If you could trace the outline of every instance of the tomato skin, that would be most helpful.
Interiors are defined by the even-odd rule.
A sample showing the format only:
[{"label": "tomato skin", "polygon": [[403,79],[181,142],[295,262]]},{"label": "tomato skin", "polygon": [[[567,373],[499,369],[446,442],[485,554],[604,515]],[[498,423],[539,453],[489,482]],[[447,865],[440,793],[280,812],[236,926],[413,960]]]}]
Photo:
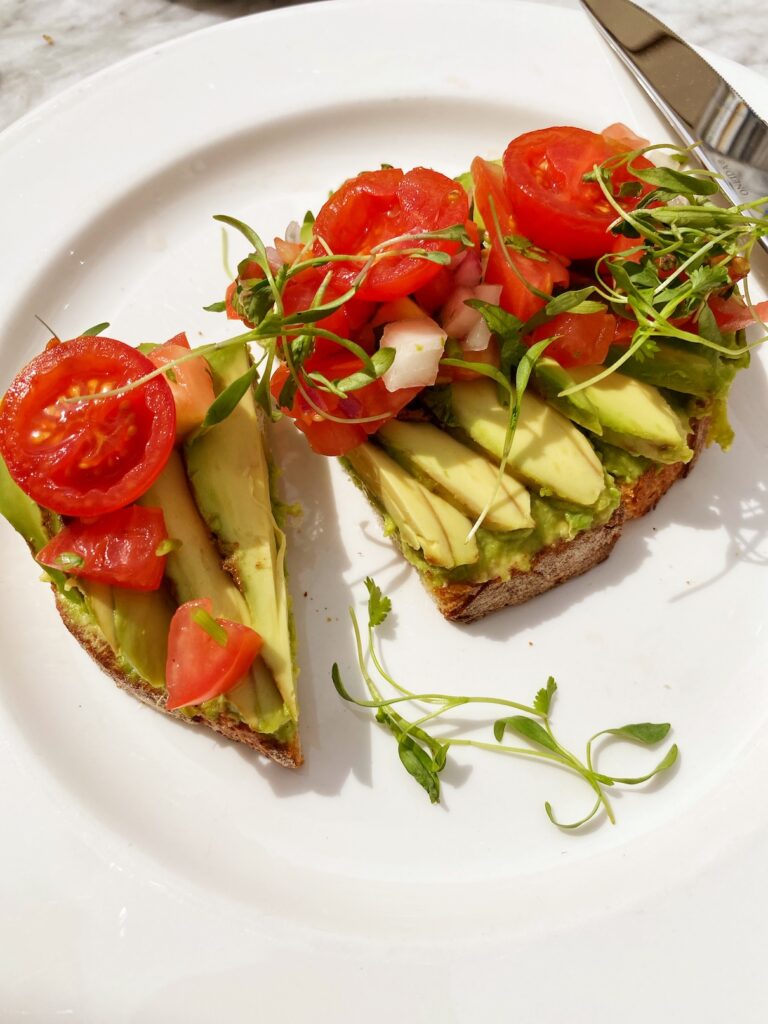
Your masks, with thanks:
[{"label": "tomato skin", "polygon": [[[204,358],[199,357],[185,361],[172,369],[175,380],[166,377],[174,399],[176,410],[176,441],[182,440],[202,423],[209,408],[215,399],[210,370]],[[190,346],[185,333],[181,333],[149,353],[148,359],[157,367],[164,366],[190,352]]]},{"label": "tomato skin", "polygon": [[581,314],[564,312],[535,330],[531,336],[531,341],[536,342],[555,335],[560,336],[546,348],[545,355],[556,360],[564,368],[587,365],[598,365],[603,363],[615,336],[617,327],[616,318],[613,314],[601,312]]},{"label": "tomato skin", "polygon": [[[726,299],[713,295],[708,302],[720,330],[727,332],[733,332],[747,327],[757,322],[747,306],[733,297]],[[760,319],[764,320],[768,319],[768,300],[756,304],[755,309]]]},{"label": "tomato skin", "polygon": [[556,285],[567,286],[569,279],[568,271],[557,257],[547,253],[545,260],[530,258],[509,247],[509,258],[519,273],[513,270],[499,245],[492,213],[496,214],[502,236],[520,234],[504,185],[504,174],[500,166],[476,157],[471,166],[474,185],[474,199],[487,230],[490,244],[490,249],[484,282],[490,284],[502,284],[501,307],[525,321],[544,306],[546,302],[528,289],[521,277],[539,290],[551,295]]},{"label": "tomato skin", "polygon": [[[162,509],[131,505],[95,519],[73,520],[54,536],[37,555],[37,561],[42,565],[64,571],[73,576],[114,586],[141,591],[157,590],[162,582],[167,556],[156,555],[157,548],[168,536]],[[66,553],[79,555],[83,565],[68,565],[59,560]]]},{"label": "tomato skin", "polygon": [[[450,178],[430,169],[418,167],[404,173],[401,169],[391,168],[362,173],[344,183],[327,201],[319,212],[313,227],[316,255],[326,254],[324,243],[336,254],[364,255],[381,242],[400,235],[437,230],[466,222],[468,218],[468,200],[464,189]],[[410,257],[394,255],[378,262],[368,274],[357,295],[358,299],[376,302],[392,301],[415,292],[436,276],[440,268],[438,264]],[[442,251],[452,255],[460,249],[460,243],[435,238],[401,243],[400,248],[418,247],[431,251]],[[354,269],[359,271],[362,263],[355,263]]]},{"label": "tomato skin", "polygon": [[[382,380],[379,379],[351,393],[344,400],[315,388],[305,387],[313,403],[325,412],[339,418],[354,420],[358,418],[377,417],[373,421],[364,423],[348,422],[341,423],[325,418],[310,405],[297,389],[291,408],[281,407],[282,411],[293,419],[296,425],[306,436],[311,448],[317,453],[328,456],[339,456],[358,446],[390,419],[397,415],[422,389],[418,388],[405,388],[389,393]],[[307,368],[321,372],[330,379],[338,379],[358,371],[362,364],[357,358],[346,353],[339,353],[337,348],[337,354],[320,360],[315,352],[306,364]],[[273,396],[278,403],[280,393],[290,375],[286,366],[280,366],[273,375],[270,385]]]},{"label": "tomato skin", "polygon": [[148,489],[165,466],[175,439],[175,406],[167,381],[159,376],[122,395],[78,403],[63,403],[62,398],[117,388],[150,373],[155,367],[143,354],[119,341],[99,336],[77,338],[48,348],[19,372],[6,393],[0,411],[0,451],[14,480],[27,495],[44,507],[64,515],[88,517],[105,514],[132,503]]},{"label": "tomato skin", "polygon": [[263,645],[261,636],[248,626],[218,618],[215,620],[227,634],[227,646],[222,646],[192,619],[194,612],[201,609],[212,616],[212,602],[207,597],[186,602],[177,609],[171,621],[166,668],[166,684],[168,693],[166,708],[170,710],[203,703],[229,691],[246,675]]},{"label": "tomato skin", "polygon": [[[343,337],[354,339],[358,331],[371,317],[375,308],[374,304],[363,300],[355,295],[334,311],[312,325]],[[329,267],[318,267],[305,270],[297,274],[288,281],[283,292],[284,314],[290,315],[310,307],[328,272]],[[351,288],[357,273],[352,267],[338,267],[333,271],[333,275],[324,293],[323,302],[329,302],[339,298]],[[315,351],[321,354],[337,352],[339,347],[333,340],[320,337],[315,339]]]},{"label": "tomato skin", "polygon": [[[511,141],[503,156],[504,177],[506,193],[521,233],[538,245],[574,259],[595,258],[612,249],[613,240],[607,229],[617,216],[596,182],[583,182],[582,177],[596,165],[625,150],[625,145],[585,130],[571,127],[553,127],[526,133]],[[614,186],[635,180],[624,166],[613,171]],[[618,200],[627,209],[635,208],[639,197]],[[639,157],[634,161],[639,168],[653,166],[646,158]],[[641,196],[651,190],[652,186],[641,184]]]}]

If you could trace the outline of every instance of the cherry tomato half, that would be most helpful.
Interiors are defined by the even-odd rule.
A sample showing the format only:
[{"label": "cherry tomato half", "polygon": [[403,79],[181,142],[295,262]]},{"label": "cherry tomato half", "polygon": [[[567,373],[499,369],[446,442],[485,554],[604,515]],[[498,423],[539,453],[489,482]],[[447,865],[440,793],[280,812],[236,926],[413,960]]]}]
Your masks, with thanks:
[{"label": "cherry tomato half", "polygon": [[[618,216],[597,183],[584,181],[582,176],[610,157],[626,150],[621,143],[582,129],[570,127],[553,127],[526,133],[511,141],[503,156],[505,189],[521,234],[540,246],[574,259],[595,258],[612,249],[613,240],[607,228]],[[635,180],[624,164],[613,171],[613,187]],[[651,186],[639,183],[639,196],[616,199],[625,209],[634,209],[641,195],[651,190]],[[641,156],[634,161],[637,166],[647,168],[653,165]]]},{"label": "cherry tomato half", "polygon": [[74,520],[53,537],[37,556],[37,561],[48,567],[58,569],[74,576],[124,588],[145,591],[155,590],[161,585],[167,556],[157,556],[158,546],[168,537],[162,509],[132,505],[90,520]]},{"label": "cherry tomato half", "polygon": [[[173,379],[166,377],[174,399],[176,410],[176,439],[181,440],[201,424],[209,408],[215,399],[210,369],[205,359],[201,356],[193,359],[187,359],[173,368]],[[148,357],[155,367],[161,367],[190,354],[190,346],[185,333],[180,333],[149,353]]]},{"label": "cherry tomato half", "polygon": [[[379,243],[401,235],[443,229],[468,220],[468,198],[461,185],[436,171],[424,168],[416,168],[405,173],[401,169],[390,168],[378,171],[364,172],[346,182],[331,196],[318,213],[314,226],[316,256],[327,252],[320,239],[336,254],[366,255]],[[427,284],[439,272],[440,266],[427,260],[397,255],[397,249],[418,248],[455,254],[461,246],[458,242],[434,239],[404,241],[391,250],[393,255],[377,262],[358,291],[358,299],[379,302],[389,301],[406,296]],[[354,269],[359,270],[362,264],[356,262]]]},{"label": "cherry tomato half", "polygon": [[168,694],[166,706],[169,710],[199,704],[228,692],[245,676],[262,647],[262,638],[250,627],[223,619],[216,618],[215,622],[226,634],[225,643],[221,643],[195,621],[195,613],[200,610],[212,616],[212,602],[207,597],[187,602],[177,609],[171,621],[166,668],[166,683]]},{"label": "cherry tomato half", "polygon": [[132,503],[150,487],[165,465],[174,443],[175,413],[173,397],[165,379],[158,377],[121,395],[70,403],[64,399],[96,394],[121,387],[153,371],[153,365],[143,354],[119,341],[102,337],[82,337],[52,345],[28,364],[14,379],[0,408],[0,450],[12,477],[26,494],[41,505],[60,514],[85,517],[105,514]]},{"label": "cherry tomato half", "polygon": [[538,253],[536,260],[508,246],[506,256],[499,243],[493,213],[498,220],[502,237],[520,234],[517,224],[504,188],[504,175],[501,167],[477,157],[473,161],[471,167],[474,185],[474,199],[487,230],[490,248],[484,283],[502,285],[501,306],[524,321],[543,307],[546,302],[526,286],[526,281],[539,291],[551,295],[556,284],[566,286],[570,277],[561,260],[548,253]]}]

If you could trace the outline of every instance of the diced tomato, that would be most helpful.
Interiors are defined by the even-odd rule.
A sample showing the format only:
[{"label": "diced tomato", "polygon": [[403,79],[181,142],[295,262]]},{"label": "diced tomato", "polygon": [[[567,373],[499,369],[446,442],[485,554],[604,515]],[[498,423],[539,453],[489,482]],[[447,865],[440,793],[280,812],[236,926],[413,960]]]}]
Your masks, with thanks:
[{"label": "diced tomato", "polygon": [[207,597],[187,602],[176,610],[170,625],[166,671],[166,683],[168,694],[166,707],[170,710],[203,703],[228,692],[246,675],[261,649],[263,642],[259,634],[247,626],[220,618],[215,618],[215,623],[226,635],[225,643],[221,643],[196,621],[196,613],[202,612],[212,617],[212,602]]},{"label": "diced tomato", "polygon": [[531,337],[534,342],[556,335],[560,336],[547,347],[545,354],[565,367],[602,364],[614,339],[616,328],[616,317],[606,312],[579,314],[564,312],[535,330]]},{"label": "diced tomato", "polygon": [[[422,388],[405,388],[390,393],[380,378],[370,384],[350,393],[343,399],[313,387],[304,387],[312,401],[322,412],[314,408],[297,389],[291,408],[282,407],[282,411],[293,419],[300,430],[304,432],[313,451],[325,455],[342,455],[362,443],[384,423],[398,414],[419,392]],[[305,367],[322,373],[329,379],[340,379],[358,371],[362,364],[357,358],[337,351],[336,355],[319,359],[315,353]],[[271,390],[276,402],[289,376],[288,368],[282,364],[272,376]],[[370,423],[340,422],[327,418],[323,413],[345,421],[375,417]]]},{"label": "diced tomato", "polygon": [[[498,369],[500,365],[500,355],[496,341],[492,338],[487,348],[480,351],[467,350],[463,345],[460,358],[465,361],[494,367]],[[479,379],[482,374],[466,368],[443,365],[440,370],[440,375],[437,383],[444,383],[454,381],[467,381]]]},{"label": "diced tomato", "polygon": [[[355,339],[358,331],[372,316],[375,305],[354,295],[337,309],[322,319],[315,322],[313,326],[349,339]],[[319,289],[328,273],[329,267],[317,267],[307,269],[291,278],[287,283],[283,292],[283,303],[286,316],[308,309],[312,306]],[[351,267],[341,266],[334,270],[322,298],[325,303],[338,299],[351,289],[358,272]],[[315,351],[321,355],[339,352],[339,345],[332,340],[320,337],[315,339]]]},{"label": "diced tomato", "polygon": [[[365,255],[382,242],[401,235],[440,230],[468,220],[468,200],[464,189],[450,178],[430,169],[416,168],[405,173],[401,169],[389,168],[378,171],[362,173],[344,183],[321,208],[313,226],[316,255],[324,255],[327,246],[336,254]],[[382,259],[371,269],[358,294],[361,300],[381,302],[397,299],[417,291],[438,274],[441,266],[427,260],[398,255],[396,250],[415,247],[454,254],[460,249],[460,242],[438,239],[422,239],[403,242],[389,250],[392,255]],[[355,263],[353,268],[358,272],[362,263]]]},{"label": "diced tomato", "polygon": [[[543,259],[533,259],[509,247],[507,259],[499,244],[492,213],[496,214],[502,236],[521,234],[505,191],[503,170],[500,166],[476,157],[471,164],[475,189],[474,198],[487,229],[491,246],[485,277],[485,283],[502,285],[501,306],[524,321],[543,307],[545,301],[536,295],[526,286],[525,281],[540,291],[551,295],[556,285],[567,286],[569,278],[567,269],[559,259],[546,252]],[[510,265],[510,260],[517,272]]]},{"label": "diced tomato", "polygon": [[113,586],[144,591],[156,590],[160,586],[165,568],[166,556],[157,554],[158,546],[168,538],[162,509],[131,505],[95,519],[74,520],[60,530],[37,555],[37,562],[48,567],[60,570],[79,578],[97,581]]},{"label": "diced tomato", "polygon": [[600,133],[603,138],[609,145],[613,145],[617,147],[619,152],[624,152],[646,148],[649,144],[649,140],[637,135],[626,125],[620,122],[616,122],[608,126]]},{"label": "diced tomato", "polygon": [[612,344],[623,347],[627,347],[631,343],[638,325],[636,320],[615,316],[616,324]]},{"label": "diced tomato", "polygon": [[159,376],[123,394],[74,403],[65,400],[115,390],[152,372],[155,366],[137,350],[111,338],[86,336],[48,347],[16,376],[4,398],[0,412],[0,449],[12,477],[26,494],[42,506],[67,516],[98,516],[130,504],[149,488],[162,470],[173,447],[175,432],[175,406],[168,382]]},{"label": "diced tomato", "polygon": [[[726,299],[716,296],[712,296],[708,303],[714,315],[720,330],[727,332],[734,332],[747,327],[756,322],[754,315],[750,310],[741,300],[734,297]],[[768,320],[768,301],[759,302],[754,308],[759,319],[763,321]]]},{"label": "diced tomato", "polygon": [[[607,230],[617,215],[596,182],[584,182],[583,176],[610,157],[625,150],[623,144],[582,129],[570,127],[553,127],[523,134],[509,143],[503,158],[505,190],[521,234],[540,246],[574,259],[595,258],[611,250],[613,241]],[[641,197],[653,187],[639,182],[639,196],[616,198],[625,209],[633,209]],[[612,178],[615,189],[626,181],[637,181],[623,164],[614,170]],[[636,166],[647,168],[653,166],[644,156],[635,159]]]},{"label": "diced tomato", "polygon": [[[176,407],[176,440],[182,440],[202,423],[209,408],[215,399],[210,371],[207,363],[203,357],[198,357],[179,364],[172,369],[173,376],[166,376]],[[157,367],[162,367],[190,352],[190,346],[185,333],[181,333],[151,352],[148,358]]]},{"label": "diced tomato", "polygon": [[432,280],[414,292],[414,300],[422,310],[431,315],[441,308],[454,288],[454,273],[449,267],[442,267]]}]

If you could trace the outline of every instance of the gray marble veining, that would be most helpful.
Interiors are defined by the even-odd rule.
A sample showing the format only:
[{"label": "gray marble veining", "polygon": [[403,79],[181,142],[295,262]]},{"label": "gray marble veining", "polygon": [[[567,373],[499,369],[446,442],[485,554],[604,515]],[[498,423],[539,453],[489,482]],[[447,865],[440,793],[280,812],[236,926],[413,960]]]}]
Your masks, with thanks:
[{"label": "gray marble veining", "polygon": [[[141,50],[219,21],[293,4],[296,0],[113,0],[0,0],[0,129],[42,101],[89,74]],[[764,42],[768,29],[768,4],[761,0],[645,0],[643,5],[692,42],[740,62],[768,76],[768,57]],[[576,0],[533,0],[537,2],[576,7]]]}]

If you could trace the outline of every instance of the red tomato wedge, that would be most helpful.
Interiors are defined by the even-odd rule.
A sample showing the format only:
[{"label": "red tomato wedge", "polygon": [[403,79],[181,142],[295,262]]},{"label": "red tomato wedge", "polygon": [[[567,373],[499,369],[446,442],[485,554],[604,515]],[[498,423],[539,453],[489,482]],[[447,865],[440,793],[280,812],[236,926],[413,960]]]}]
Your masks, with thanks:
[{"label": "red tomato wedge", "polygon": [[[318,213],[313,229],[316,239],[314,249],[316,256],[326,252],[323,242],[336,254],[366,255],[378,244],[400,235],[444,229],[468,220],[468,199],[464,190],[458,183],[434,170],[418,167],[405,173],[401,169],[391,168],[370,172],[364,172],[347,181],[331,196]],[[376,302],[390,301],[408,295],[422,287],[438,274],[440,266],[427,260],[398,255],[394,247],[393,255],[377,262],[358,291],[358,299]],[[397,248],[418,248],[455,254],[461,243],[445,240],[425,239],[402,242]],[[362,263],[354,263],[353,269],[358,272]]]},{"label": "red tomato wedge", "polygon": [[[305,434],[312,449],[322,455],[342,455],[362,443],[388,420],[397,415],[422,389],[418,388],[403,388],[393,392],[388,391],[382,380],[378,379],[370,384],[350,393],[343,399],[316,388],[306,388],[307,394],[322,413],[317,411],[297,389],[291,408],[282,407],[282,411],[293,419],[300,430]],[[340,379],[360,370],[362,363],[355,357],[343,352],[321,360],[315,353],[307,363],[307,368],[322,373],[329,379]],[[288,367],[280,366],[271,379],[271,389],[276,402],[289,376]],[[336,422],[336,420],[350,421],[376,416],[370,423]],[[336,418],[330,419],[324,413]]]},{"label": "red tomato wedge", "polygon": [[37,561],[50,568],[58,569],[76,577],[97,581],[114,586],[143,591],[157,590],[162,580],[167,556],[157,554],[158,546],[168,538],[162,509],[132,505],[95,519],[71,521],[37,554]]},{"label": "red tomato wedge", "polygon": [[113,390],[151,373],[155,367],[143,354],[119,341],[102,337],[83,337],[49,346],[17,375],[5,396],[0,413],[0,449],[10,473],[22,490],[40,505],[64,515],[88,517],[105,514],[132,503],[148,489],[164,467],[175,441],[175,406],[167,381],[160,376],[119,396],[113,396],[77,403],[64,400]]},{"label": "red tomato wedge", "polygon": [[[173,378],[166,376],[174,399],[176,411],[176,439],[181,440],[202,423],[209,408],[215,398],[209,367],[203,357],[191,358],[173,368]],[[180,333],[151,352],[148,357],[155,367],[161,367],[189,354],[190,346],[185,333]]]},{"label": "red tomato wedge", "polygon": [[[614,239],[607,232],[617,215],[596,182],[583,182],[583,175],[610,157],[627,150],[625,144],[582,129],[570,127],[553,127],[523,134],[509,143],[503,158],[505,190],[521,234],[538,245],[574,259],[596,258],[612,249]],[[613,175],[614,188],[634,179],[624,165],[615,169]],[[624,208],[631,209],[638,204],[639,197],[617,199]],[[646,158],[637,157],[635,166],[647,168],[653,166]],[[640,195],[650,192],[652,186],[641,183]]]},{"label": "red tomato wedge", "polygon": [[494,211],[503,237],[520,233],[504,188],[504,175],[500,166],[476,157],[471,166],[474,185],[474,199],[487,230],[491,247],[484,283],[502,285],[501,306],[521,319],[526,320],[544,306],[545,300],[535,295],[526,285],[526,281],[535,288],[550,295],[556,285],[567,286],[569,278],[568,271],[560,260],[545,252],[545,259],[532,259],[508,246],[506,255],[499,245],[493,217]]},{"label": "red tomato wedge", "polygon": [[614,314],[600,312],[581,314],[565,312],[535,330],[531,337],[534,342],[558,335],[557,339],[547,347],[545,355],[554,359],[564,367],[603,364],[618,328]]},{"label": "red tomato wedge", "polygon": [[[748,307],[741,301],[732,297],[727,300],[714,295],[708,302],[720,330],[727,332],[734,332],[758,322]],[[768,321],[768,300],[756,304],[754,308],[759,320]]]},{"label": "red tomato wedge", "polygon": [[216,632],[221,631],[223,644],[195,620],[201,611],[210,619],[212,615],[212,602],[207,597],[186,602],[177,609],[171,621],[166,669],[167,709],[171,710],[202,703],[228,692],[246,675],[262,647],[262,638],[250,627],[223,619],[215,619]]}]

